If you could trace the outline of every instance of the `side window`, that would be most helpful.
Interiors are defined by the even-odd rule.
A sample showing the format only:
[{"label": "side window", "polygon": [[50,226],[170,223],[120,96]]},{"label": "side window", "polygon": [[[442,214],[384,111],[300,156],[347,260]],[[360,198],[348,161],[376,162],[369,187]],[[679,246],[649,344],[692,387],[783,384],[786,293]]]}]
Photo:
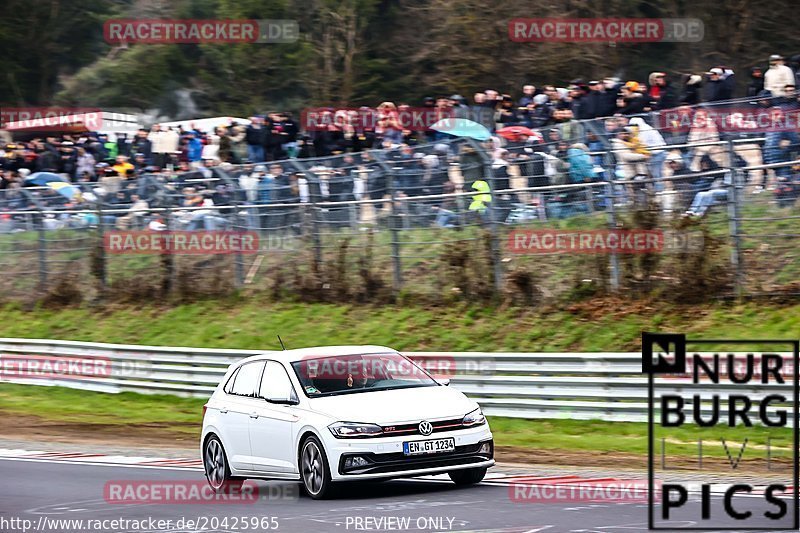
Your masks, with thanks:
[{"label": "side window", "polygon": [[275,361],[267,361],[266,367],[261,381],[259,396],[271,400],[296,400],[297,396],[295,392],[289,377],[283,365]]},{"label": "side window", "polygon": [[233,385],[232,394],[241,396],[252,397],[256,397],[256,392],[264,365],[264,361],[258,361],[245,364],[240,367]]},{"label": "side window", "polygon": [[232,391],[235,380],[241,367],[239,367],[231,375],[223,389],[224,392],[228,394],[232,394]]}]

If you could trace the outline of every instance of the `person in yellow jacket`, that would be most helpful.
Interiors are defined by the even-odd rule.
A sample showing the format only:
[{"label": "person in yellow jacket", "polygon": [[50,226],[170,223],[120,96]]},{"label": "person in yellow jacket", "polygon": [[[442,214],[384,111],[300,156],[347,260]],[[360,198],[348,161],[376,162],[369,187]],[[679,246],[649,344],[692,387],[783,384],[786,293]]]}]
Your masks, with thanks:
[{"label": "person in yellow jacket", "polygon": [[472,189],[478,193],[472,196],[472,201],[469,206],[469,210],[478,213],[482,215],[486,213],[492,200],[489,184],[484,180],[476,180],[472,185]]}]

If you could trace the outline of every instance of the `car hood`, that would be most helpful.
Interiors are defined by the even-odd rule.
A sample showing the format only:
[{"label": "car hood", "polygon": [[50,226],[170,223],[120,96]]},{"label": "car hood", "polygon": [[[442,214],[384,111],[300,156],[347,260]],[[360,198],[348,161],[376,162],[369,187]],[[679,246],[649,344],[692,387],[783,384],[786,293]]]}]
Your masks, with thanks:
[{"label": "car hood", "polygon": [[417,422],[421,420],[454,419],[462,417],[477,407],[476,403],[457,390],[447,386],[433,386],[348,394],[311,399],[310,404],[314,411],[326,414],[337,421],[375,423],[380,425]]}]

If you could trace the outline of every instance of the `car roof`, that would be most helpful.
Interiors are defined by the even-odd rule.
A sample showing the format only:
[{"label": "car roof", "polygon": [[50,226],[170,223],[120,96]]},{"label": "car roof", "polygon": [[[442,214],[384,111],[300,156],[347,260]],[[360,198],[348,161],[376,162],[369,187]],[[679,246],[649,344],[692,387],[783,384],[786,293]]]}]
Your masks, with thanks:
[{"label": "car roof", "polygon": [[307,359],[323,357],[377,353],[395,353],[396,350],[384,346],[372,345],[347,345],[345,346],[325,346],[311,347],[287,350],[272,351],[252,356],[235,363],[235,366],[246,362],[270,359],[286,363],[297,361],[303,359]]}]

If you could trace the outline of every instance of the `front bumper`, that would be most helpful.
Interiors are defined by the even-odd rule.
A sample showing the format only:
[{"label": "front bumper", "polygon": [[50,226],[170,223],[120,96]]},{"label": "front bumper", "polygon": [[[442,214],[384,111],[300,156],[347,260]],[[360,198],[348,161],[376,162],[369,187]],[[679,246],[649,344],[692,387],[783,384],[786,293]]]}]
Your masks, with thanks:
[{"label": "front bumper", "polygon": [[[364,479],[403,477],[439,473],[458,469],[488,467],[494,465],[494,448],[492,436],[487,423],[479,427],[439,433],[426,437],[418,435],[413,436],[367,439],[337,439],[331,436],[325,440],[332,479],[338,481]],[[455,438],[455,450],[450,452],[410,456],[403,455],[403,442],[445,438]],[[361,456],[367,464],[345,469],[345,460],[355,456]]]}]

